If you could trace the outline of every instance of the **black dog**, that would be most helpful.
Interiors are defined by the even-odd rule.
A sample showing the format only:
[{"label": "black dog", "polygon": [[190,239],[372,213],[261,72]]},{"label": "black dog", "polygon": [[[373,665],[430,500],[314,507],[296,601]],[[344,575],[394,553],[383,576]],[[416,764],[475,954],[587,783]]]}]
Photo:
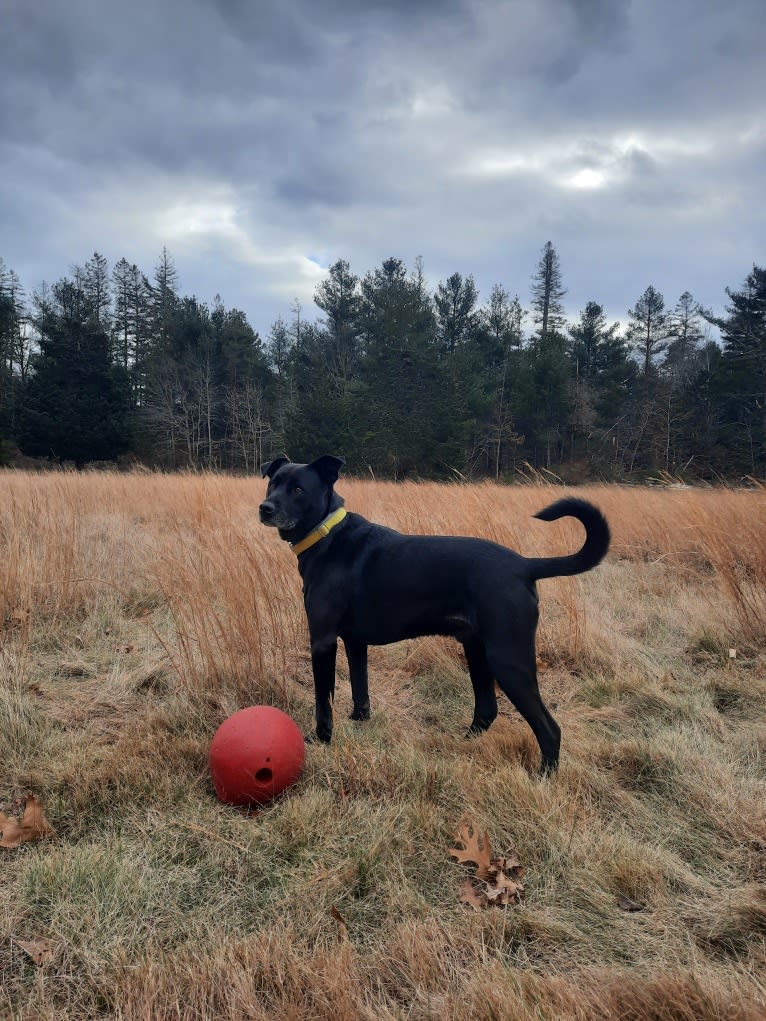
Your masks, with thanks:
[{"label": "black dog", "polygon": [[331,740],[337,638],[343,638],[349,663],[354,720],[369,719],[367,647],[425,635],[452,635],[463,645],[475,696],[475,711],[469,734],[485,731],[497,716],[495,680],[533,730],[541,751],[544,771],[558,766],[561,731],[540,697],[536,676],[535,634],[538,617],[537,579],[582,573],[596,566],[608,551],[610,532],[604,516],[587,501],[565,498],[535,515],[547,522],[572,515],[586,527],[586,540],[580,551],[572,556],[527,559],[500,545],[476,538],[407,536],[343,510],[343,501],[333,489],[345,459],[325,454],[310,464],[294,464],[283,456],[261,466],[269,481],[266,499],[260,505],[261,522],[275,527],[297,555],[309,627],[316,702],[316,736],[325,743]]}]

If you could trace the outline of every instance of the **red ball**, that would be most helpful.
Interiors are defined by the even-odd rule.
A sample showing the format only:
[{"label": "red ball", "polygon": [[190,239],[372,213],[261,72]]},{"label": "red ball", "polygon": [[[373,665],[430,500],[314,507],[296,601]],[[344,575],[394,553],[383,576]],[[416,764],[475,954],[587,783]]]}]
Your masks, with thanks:
[{"label": "red ball", "polygon": [[221,801],[234,805],[264,804],[276,797],[296,781],[302,772],[305,756],[305,745],[300,729],[288,714],[272,706],[258,705],[239,710],[221,724],[211,742],[209,757],[210,770],[217,795]]}]

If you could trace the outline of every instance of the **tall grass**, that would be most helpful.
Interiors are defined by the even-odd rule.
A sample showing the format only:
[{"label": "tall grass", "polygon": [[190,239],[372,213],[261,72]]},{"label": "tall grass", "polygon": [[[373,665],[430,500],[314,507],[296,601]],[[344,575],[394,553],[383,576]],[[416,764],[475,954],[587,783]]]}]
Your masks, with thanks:
[{"label": "tall grass", "polygon": [[[220,805],[214,799],[206,759],[210,738],[224,717],[246,703],[274,701],[311,729],[313,698],[306,629],[295,557],[256,517],[263,482],[209,475],[0,474],[0,806],[35,791],[57,837],[0,854],[0,1017],[38,1018],[551,1019],[756,1019],[766,1012],[766,654],[766,492],[595,487],[578,491],[605,510],[615,537],[609,559],[591,575],[541,582],[540,684],[563,730],[562,769],[548,782],[536,777],[537,748],[526,725],[506,701],[493,728],[478,741],[461,740],[471,714],[470,683],[455,643],[425,638],[371,651],[372,722],[361,727],[345,720],[351,704],[341,655],[334,745],[309,749],[305,774],[285,798],[252,816]],[[583,536],[575,522],[542,523],[531,516],[562,491],[541,486],[390,484],[350,480],[338,484],[349,509],[409,532],[480,535],[534,556],[574,551]],[[446,856],[456,825],[465,816],[488,831],[498,852],[513,846],[526,867],[527,902],[519,908],[471,912],[457,900],[464,872]],[[17,941],[51,938],[54,960],[37,968]],[[639,912],[620,910],[621,896],[641,904]]]}]

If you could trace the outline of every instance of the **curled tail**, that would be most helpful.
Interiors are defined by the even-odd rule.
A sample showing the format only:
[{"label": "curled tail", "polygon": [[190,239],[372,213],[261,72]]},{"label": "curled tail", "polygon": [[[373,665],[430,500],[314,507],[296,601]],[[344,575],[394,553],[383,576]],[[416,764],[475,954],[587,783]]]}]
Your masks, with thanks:
[{"label": "curled tail", "polygon": [[547,521],[553,521],[566,516],[573,516],[582,523],[586,531],[585,543],[577,553],[567,556],[544,558],[526,558],[527,575],[534,580],[552,577],[573,575],[585,572],[597,566],[603,559],[608,551],[610,540],[610,529],[604,516],[596,507],[584,500],[573,498],[564,498],[537,513],[534,517]]}]

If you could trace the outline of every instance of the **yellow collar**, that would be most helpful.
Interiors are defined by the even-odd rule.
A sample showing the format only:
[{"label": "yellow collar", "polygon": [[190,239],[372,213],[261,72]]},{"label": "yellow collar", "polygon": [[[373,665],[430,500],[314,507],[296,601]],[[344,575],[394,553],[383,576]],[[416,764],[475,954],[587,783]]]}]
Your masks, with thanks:
[{"label": "yellow collar", "polygon": [[296,543],[290,543],[290,547],[295,554],[298,555],[305,551],[328,535],[331,530],[344,519],[347,513],[345,509],[341,507],[326,518],[302,540]]}]

